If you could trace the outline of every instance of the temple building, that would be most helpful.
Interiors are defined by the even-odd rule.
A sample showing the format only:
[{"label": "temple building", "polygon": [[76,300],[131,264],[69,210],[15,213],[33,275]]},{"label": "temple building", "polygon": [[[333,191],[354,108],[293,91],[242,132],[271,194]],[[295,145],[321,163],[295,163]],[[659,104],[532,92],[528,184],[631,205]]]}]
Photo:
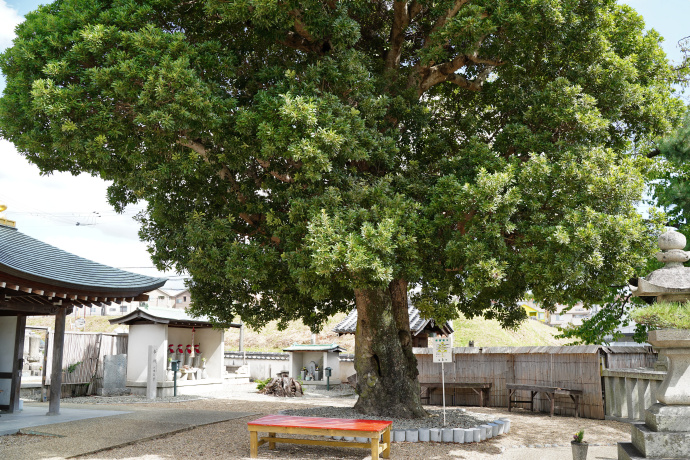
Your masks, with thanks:
[{"label": "temple building", "polygon": [[[0,354],[0,411],[12,413],[19,410],[25,331],[27,316],[41,316],[50,315],[55,317],[54,340],[52,344],[52,372],[50,380],[49,415],[59,415],[63,362],[62,364],[66,316],[75,309],[99,305],[103,302],[144,301],[149,298],[143,293],[159,288],[165,283],[166,279],[140,275],[111,267],[83,258],[42,242],[20,232],[13,221],[0,217],[0,347],[8,352]],[[5,205],[0,205],[0,212],[6,209]]]}]

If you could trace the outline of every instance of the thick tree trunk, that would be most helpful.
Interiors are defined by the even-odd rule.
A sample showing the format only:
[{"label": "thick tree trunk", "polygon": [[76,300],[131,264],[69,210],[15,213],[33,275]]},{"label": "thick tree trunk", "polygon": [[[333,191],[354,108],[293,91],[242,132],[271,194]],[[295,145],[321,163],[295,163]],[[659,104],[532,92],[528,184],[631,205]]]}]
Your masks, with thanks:
[{"label": "thick tree trunk", "polygon": [[355,341],[355,368],[358,377],[357,384],[358,400],[354,407],[356,411],[365,414],[403,418],[417,418],[427,415],[421,405],[417,361],[412,351],[412,347],[407,302],[407,283],[403,280],[394,280],[387,289],[374,290],[362,289],[355,290],[358,319]]}]

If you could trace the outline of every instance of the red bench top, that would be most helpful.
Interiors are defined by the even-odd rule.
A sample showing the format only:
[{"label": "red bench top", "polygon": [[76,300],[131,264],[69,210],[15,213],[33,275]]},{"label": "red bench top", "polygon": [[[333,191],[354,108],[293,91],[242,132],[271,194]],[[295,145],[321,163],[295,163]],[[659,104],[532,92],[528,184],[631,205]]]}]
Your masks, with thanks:
[{"label": "red bench top", "polygon": [[350,419],[344,419],[317,417],[291,416],[283,415],[269,415],[248,423],[248,425],[300,428],[333,429],[352,431],[371,431],[378,432],[393,424],[392,421],[376,420]]}]

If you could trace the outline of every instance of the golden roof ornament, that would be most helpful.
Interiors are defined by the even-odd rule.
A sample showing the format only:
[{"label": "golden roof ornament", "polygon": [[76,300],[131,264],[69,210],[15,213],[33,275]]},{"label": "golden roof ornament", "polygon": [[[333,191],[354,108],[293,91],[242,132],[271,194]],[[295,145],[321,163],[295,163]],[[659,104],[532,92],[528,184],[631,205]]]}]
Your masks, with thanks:
[{"label": "golden roof ornament", "polygon": [[9,227],[16,227],[16,222],[5,218],[2,214],[2,212],[6,210],[7,206],[1,203],[0,204],[0,225],[6,226]]}]

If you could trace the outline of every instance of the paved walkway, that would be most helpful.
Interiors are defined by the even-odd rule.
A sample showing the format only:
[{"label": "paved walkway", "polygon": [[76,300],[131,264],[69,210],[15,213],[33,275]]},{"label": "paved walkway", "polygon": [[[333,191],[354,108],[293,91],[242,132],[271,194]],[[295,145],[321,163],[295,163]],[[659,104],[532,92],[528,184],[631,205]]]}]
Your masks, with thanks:
[{"label": "paved walkway", "polygon": [[[532,448],[508,449],[499,456],[500,460],[564,460],[572,458],[571,448],[569,447],[547,448]],[[617,450],[617,446],[589,446],[588,451],[587,460],[618,460]]]},{"label": "paved walkway", "polygon": [[[22,433],[39,433],[48,436],[44,441],[13,447],[2,448],[2,460],[12,460],[68,458],[158,437],[188,430],[196,427],[253,415],[253,413],[149,407],[108,406],[106,411],[102,406],[81,404],[77,405],[61,404],[61,414],[57,416],[46,416],[47,404],[37,404],[25,403],[23,412],[19,414],[5,414],[0,417],[0,423],[5,423],[3,419],[8,418],[5,430],[13,429]],[[74,436],[75,432],[84,434],[81,436]]]},{"label": "paved walkway", "polygon": [[46,415],[47,411],[47,406],[45,405],[35,406],[24,405],[24,410],[18,413],[4,414],[0,415],[0,436],[18,433],[21,429],[25,433],[30,432],[34,427],[100,417],[123,414],[127,412],[122,411],[106,410],[98,410],[78,408],[62,408],[60,415]]}]

